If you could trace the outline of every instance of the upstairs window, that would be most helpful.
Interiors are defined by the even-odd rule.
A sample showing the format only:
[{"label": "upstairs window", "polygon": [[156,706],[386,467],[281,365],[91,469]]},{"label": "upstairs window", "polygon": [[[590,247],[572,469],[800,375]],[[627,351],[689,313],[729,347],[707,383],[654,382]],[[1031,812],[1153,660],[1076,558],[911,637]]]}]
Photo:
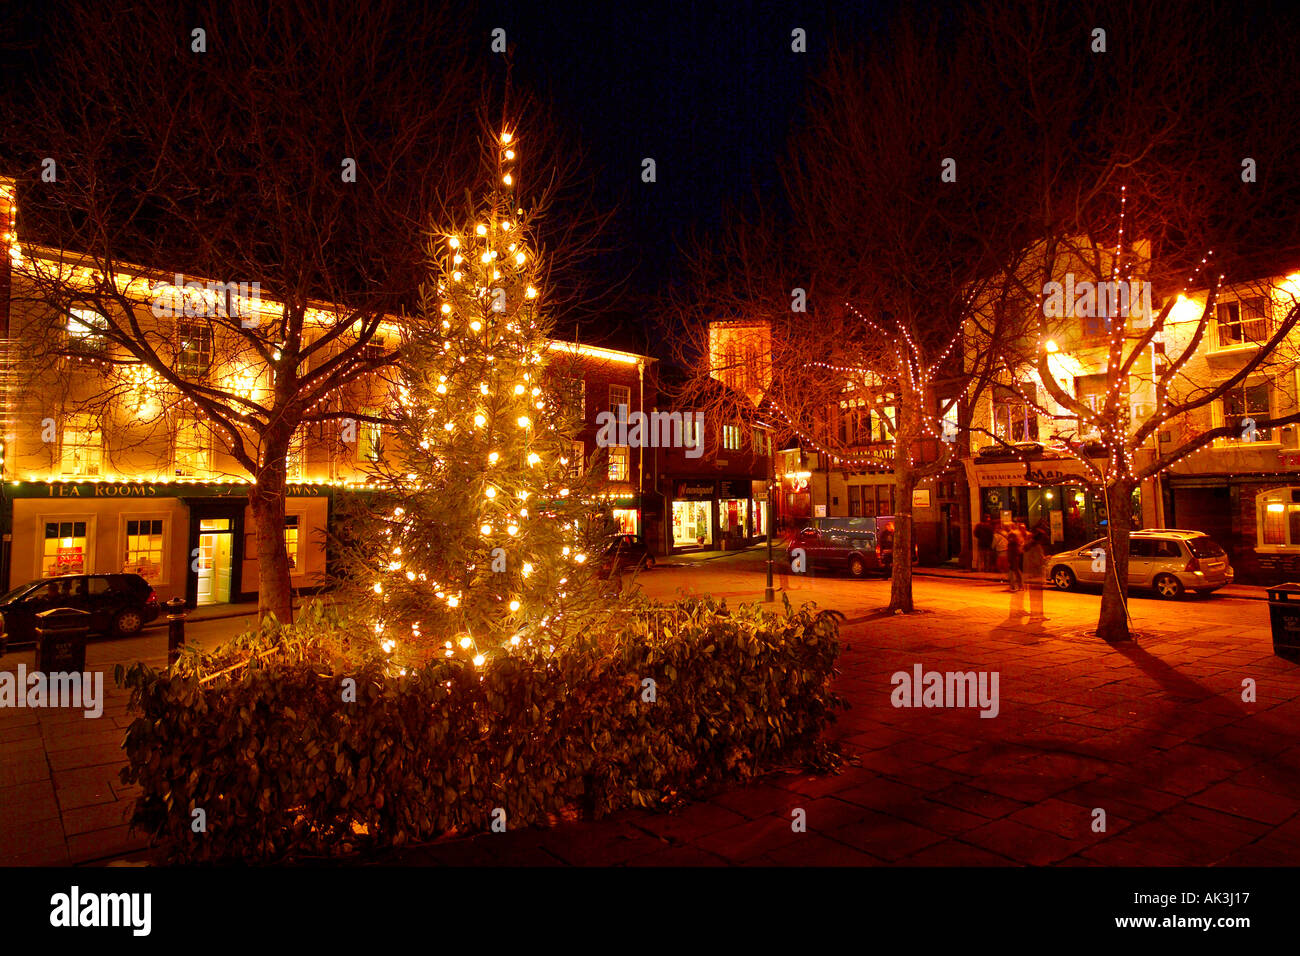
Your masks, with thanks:
[{"label": "upstairs window", "polygon": [[101,474],[103,438],[93,414],[75,414],[69,416],[62,431],[61,442],[61,474],[72,476],[97,476]]},{"label": "upstairs window", "polygon": [[1033,405],[1024,398],[1007,388],[1000,387],[996,389],[993,401],[993,434],[1003,441],[1010,443],[1037,441],[1039,436],[1037,413]]},{"label": "upstairs window", "polygon": [[187,410],[179,410],[176,416],[174,442],[174,474],[183,477],[206,477],[212,472],[212,435],[206,424],[194,412]]},{"label": "upstairs window", "polygon": [[741,448],[741,429],[739,425],[733,424],[723,425],[723,445],[726,450],[736,451]]},{"label": "upstairs window", "polygon": [[1219,348],[1265,343],[1269,337],[1268,304],[1264,297],[1253,297],[1217,303],[1216,308]]},{"label": "upstairs window", "polygon": [[213,329],[208,323],[183,321],[177,323],[178,337],[178,347],[177,370],[180,375],[190,378],[200,378],[206,375],[210,369],[213,359]]},{"label": "upstairs window", "polygon": [[626,446],[611,446],[608,450],[608,479],[612,482],[625,482],[630,480],[630,449]]},{"label": "upstairs window", "polygon": [[106,334],[108,318],[92,309],[70,308],[68,314],[66,324],[67,340],[69,349],[75,352],[84,353],[102,352],[107,348],[108,340]]},{"label": "upstairs window", "polygon": [[1219,400],[1223,424],[1240,430],[1231,436],[1222,440],[1224,444],[1248,444],[1252,442],[1271,442],[1273,438],[1273,429],[1255,427],[1254,423],[1268,418],[1271,414],[1270,387],[1267,382],[1239,384]]},{"label": "upstairs window", "polygon": [[610,385],[609,390],[609,411],[615,414],[619,422],[627,422],[630,405],[631,390],[628,386]]}]

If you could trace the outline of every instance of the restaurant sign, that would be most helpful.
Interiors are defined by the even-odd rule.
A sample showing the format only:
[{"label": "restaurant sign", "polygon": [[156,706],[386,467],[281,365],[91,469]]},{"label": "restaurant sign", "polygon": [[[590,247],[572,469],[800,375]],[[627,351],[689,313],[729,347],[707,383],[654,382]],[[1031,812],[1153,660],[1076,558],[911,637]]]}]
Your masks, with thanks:
[{"label": "restaurant sign", "polygon": [[975,466],[979,483],[982,487],[999,486],[1024,486],[1070,484],[1088,484],[1092,479],[1084,464],[1078,460],[1061,459],[1053,460]]},{"label": "restaurant sign", "polygon": [[[11,498],[74,498],[83,499],[116,498],[242,497],[246,497],[252,485],[244,482],[159,482],[137,481],[102,482],[33,482],[13,482],[4,486],[4,493]],[[324,485],[291,483],[286,486],[286,497],[313,497],[329,494],[329,487]]]}]

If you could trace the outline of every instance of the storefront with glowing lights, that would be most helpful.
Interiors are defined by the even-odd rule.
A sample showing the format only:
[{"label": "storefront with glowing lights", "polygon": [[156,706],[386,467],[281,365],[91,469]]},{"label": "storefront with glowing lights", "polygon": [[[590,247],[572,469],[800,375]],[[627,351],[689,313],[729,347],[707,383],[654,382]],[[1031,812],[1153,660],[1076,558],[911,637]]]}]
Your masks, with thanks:
[{"label": "storefront with glowing lights", "polygon": [[763,535],[768,523],[768,513],[765,482],[746,479],[718,480],[696,479],[677,479],[672,482],[672,495],[669,502],[669,552],[734,548],[746,546]]},{"label": "storefront with glowing lights", "polygon": [[[138,573],[152,584],[161,602],[179,595],[192,607],[256,600],[258,587],[257,552],[245,482],[71,480],[10,482],[3,486],[4,546],[0,577],[6,590],[37,579],[73,574]],[[335,488],[329,485],[290,484],[286,501],[285,537],[294,589],[319,587],[324,582],[326,534]]]}]

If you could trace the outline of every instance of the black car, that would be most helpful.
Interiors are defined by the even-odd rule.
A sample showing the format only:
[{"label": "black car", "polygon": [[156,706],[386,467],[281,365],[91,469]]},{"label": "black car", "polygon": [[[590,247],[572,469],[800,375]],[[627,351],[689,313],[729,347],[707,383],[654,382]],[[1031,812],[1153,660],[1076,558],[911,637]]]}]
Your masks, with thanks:
[{"label": "black car", "polygon": [[620,534],[613,539],[600,557],[599,564],[600,577],[608,577],[615,568],[622,572],[653,569],[656,560],[643,541],[634,534]]},{"label": "black car", "polygon": [[0,598],[0,614],[3,618],[5,638],[8,644],[34,642],[37,613],[56,608],[76,608],[90,613],[89,626],[91,631],[123,637],[135,634],[146,624],[156,619],[160,612],[156,593],[147,580],[138,574],[119,574],[69,575],[27,583],[12,590]]}]

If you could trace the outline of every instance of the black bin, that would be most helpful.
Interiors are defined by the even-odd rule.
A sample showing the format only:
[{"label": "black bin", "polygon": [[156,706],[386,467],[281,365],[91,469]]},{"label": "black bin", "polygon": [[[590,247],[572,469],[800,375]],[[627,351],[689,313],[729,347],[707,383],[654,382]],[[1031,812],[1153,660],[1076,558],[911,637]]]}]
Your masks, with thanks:
[{"label": "black bin", "polygon": [[1300,663],[1300,583],[1286,583],[1267,589],[1269,601],[1271,628],[1275,655]]},{"label": "black bin", "polygon": [[54,608],[36,614],[36,636],[35,669],[44,673],[80,673],[85,671],[86,645],[89,628],[90,612],[73,608]]}]

